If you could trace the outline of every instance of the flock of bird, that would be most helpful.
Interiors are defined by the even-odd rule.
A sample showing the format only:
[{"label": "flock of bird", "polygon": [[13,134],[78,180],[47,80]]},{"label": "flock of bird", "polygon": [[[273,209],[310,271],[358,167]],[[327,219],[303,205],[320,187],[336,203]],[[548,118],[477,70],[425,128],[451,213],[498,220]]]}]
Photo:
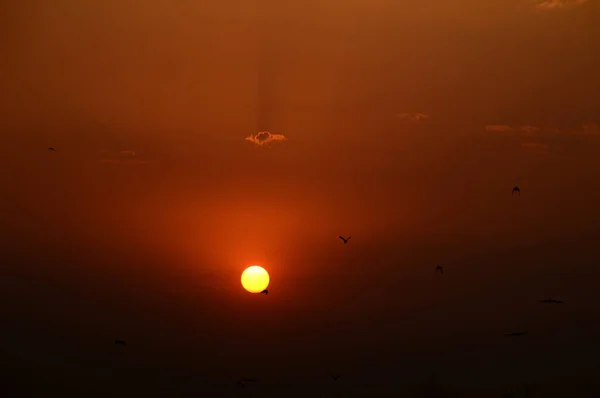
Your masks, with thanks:
[{"label": "flock of bird", "polygon": [[[250,383],[255,383],[259,380],[252,378],[244,378],[237,381],[237,386],[244,389],[246,385]],[[563,304],[563,301],[552,299],[546,299],[544,300],[540,300],[540,303],[553,304]],[[511,333],[506,333],[505,336],[518,337],[523,336],[527,334],[527,332],[513,332]],[[515,186],[512,190],[511,196],[517,195],[520,196],[521,192],[519,187]],[[435,272],[443,275],[444,271],[444,267],[439,265],[435,266]],[[342,240],[345,245],[351,238],[351,236],[345,237],[341,235],[337,237]],[[116,345],[121,345],[125,346],[126,342],[123,340],[118,340],[118,339],[114,341]],[[337,381],[342,375],[330,375],[333,381]],[[268,295],[270,290],[264,289],[260,294]],[[53,147],[49,147],[47,151],[56,152],[56,149]],[[511,397],[510,392],[504,396],[507,397]]]},{"label": "flock of bird", "polygon": [[[255,379],[242,379],[237,382],[239,387],[244,388],[246,383],[259,381]],[[546,299],[544,300],[540,300],[540,303],[555,304],[563,304],[563,301],[552,299]],[[527,332],[513,332],[511,333],[506,333],[505,336],[518,337],[523,336],[527,334]],[[511,196],[517,195],[520,196],[520,188],[516,185],[512,190]],[[435,268],[435,272],[443,275],[444,271],[444,267],[438,264]],[[337,237],[342,240],[346,245],[351,238],[351,235],[346,238],[341,235]],[[342,376],[339,375],[330,375],[335,382]],[[505,398],[510,398],[513,396],[512,393],[505,394]],[[266,289],[260,293],[267,295],[269,291]]]},{"label": "flock of bird", "polygon": [[[546,299],[544,300],[540,300],[541,303],[554,304],[563,304],[563,301],[551,299]],[[527,332],[513,332],[511,333],[506,333],[505,336],[511,336],[518,337],[527,334]],[[444,270],[444,266],[437,265],[435,268],[435,272],[443,275]],[[513,196],[517,193],[520,197],[520,188],[516,185],[512,190],[511,196]],[[348,241],[351,237],[345,238],[342,236],[338,236],[343,242],[345,245]]]}]

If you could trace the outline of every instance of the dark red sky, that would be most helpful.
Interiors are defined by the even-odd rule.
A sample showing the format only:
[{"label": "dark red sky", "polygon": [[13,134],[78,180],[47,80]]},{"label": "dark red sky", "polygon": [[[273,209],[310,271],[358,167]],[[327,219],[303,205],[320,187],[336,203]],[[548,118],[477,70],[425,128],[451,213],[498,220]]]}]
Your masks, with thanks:
[{"label": "dark red sky", "polygon": [[[596,1],[549,1],[544,8],[529,0],[323,1],[289,2],[228,0],[208,6],[196,1],[127,0],[96,2],[76,0],[7,0],[0,2],[0,139],[4,149],[0,164],[0,288],[2,387],[10,392],[62,390],[64,395],[97,395],[238,396],[231,384],[239,377],[258,377],[263,396],[337,394],[376,397],[419,388],[435,373],[446,390],[467,396],[495,396],[510,386],[535,385],[544,397],[563,396],[573,384],[592,385],[597,369],[600,298],[595,297],[598,276],[600,201],[600,4]],[[243,268],[259,263],[272,274],[269,297],[246,294],[238,281]],[[259,145],[250,140],[262,130],[282,139]],[[545,306],[536,302],[547,297],[565,300],[562,306]],[[502,334],[522,330],[531,334],[513,341]],[[343,374],[334,387],[327,372]],[[126,339],[128,347],[114,347],[113,339]],[[445,265],[445,275],[434,274],[436,264]],[[514,184],[521,188],[521,197],[510,196]],[[352,235],[346,246],[336,237]]]}]

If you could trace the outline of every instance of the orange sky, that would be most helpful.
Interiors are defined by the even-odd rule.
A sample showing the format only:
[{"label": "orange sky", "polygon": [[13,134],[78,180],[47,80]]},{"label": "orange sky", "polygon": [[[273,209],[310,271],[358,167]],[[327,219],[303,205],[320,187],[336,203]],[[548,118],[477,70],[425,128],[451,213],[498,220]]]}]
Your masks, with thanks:
[{"label": "orange sky", "polygon": [[[0,235],[6,284],[1,301],[15,324],[23,323],[24,312],[33,311],[32,326],[42,324],[61,337],[74,315],[92,331],[102,324],[110,342],[114,334],[128,334],[149,342],[186,330],[181,345],[209,324],[214,343],[198,350],[221,352],[247,367],[250,347],[235,354],[231,347],[244,344],[245,331],[266,346],[263,357],[275,359],[283,346],[295,353],[313,353],[307,363],[346,367],[327,357],[356,345],[357,352],[373,352],[372,341],[392,342],[408,328],[403,341],[411,347],[433,336],[446,344],[465,329],[505,333],[504,328],[545,328],[551,320],[532,318],[519,303],[555,295],[577,302],[558,322],[587,322],[594,307],[585,303],[592,295],[598,253],[600,140],[600,2],[549,1],[544,7],[531,0],[323,1],[285,2],[270,0],[212,2],[141,0],[80,1],[4,0],[0,5],[0,137],[4,150],[0,163]],[[244,295],[238,280],[244,266],[259,263],[272,273],[269,299]],[[64,306],[60,300],[86,302],[95,309],[64,309],[64,320],[53,326],[45,320]],[[284,137],[259,146],[246,138],[265,130]],[[448,267],[442,283],[432,272],[438,262]],[[451,300],[459,306],[453,322],[443,306]],[[147,332],[155,322],[172,324],[153,335]],[[600,326],[590,324],[578,339],[583,340]],[[521,187],[522,197],[510,197],[513,185]],[[518,304],[502,305],[502,293]],[[21,334],[11,328],[3,340]],[[337,236],[354,237],[344,246]],[[266,358],[260,371],[271,372]],[[99,314],[93,319],[83,319],[90,311]],[[359,372],[349,365],[339,372]]]}]

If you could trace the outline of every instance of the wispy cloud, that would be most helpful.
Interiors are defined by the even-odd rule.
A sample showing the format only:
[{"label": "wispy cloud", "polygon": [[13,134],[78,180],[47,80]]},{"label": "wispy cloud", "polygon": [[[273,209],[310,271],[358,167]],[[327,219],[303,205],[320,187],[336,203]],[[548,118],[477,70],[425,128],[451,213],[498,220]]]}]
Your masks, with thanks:
[{"label": "wispy cloud", "polygon": [[282,141],[287,140],[283,134],[273,133],[267,131],[263,131],[253,135],[251,135],[245,138],[245,140],[249,141],[259,146],[264,146],[262,145],[268,144],[275,141]]},{"label": "wispy cloud", "polygon": [[582,125],[577,129],[563,129],[562,131],[556,128],[542,128],[530,125],[515,126],[505,125],[489,125],[485,126],[485,131],[492,132],[510,133],[511,136],[521,138],[519,144],[522,149],[534,154],[545,155],[550,153],[564,150],[563,146],[546,143],[551,136],[552,138],[551,142],[556,142],[556,140],[566,139],[570,136],[596,137],[600,137],[600,123],[589,122]]},{"label": "wispy cloud", "polygon": [[600,136],[600,124],[593,122],[583,123],[578,129],[563,129],[562,131],[557,128],[542,128],[530,125],[523,125],[518,127],[507,125],[488,125],[484,127],[487,132],[505,132],[520,133],[526,136],[531,136],[560,135],[566,136],[569,135],[592,136]]},{"label": "wispy cloud", "polygon": [[485,125],[485,130],[489,132],[512,132],[523,133],[527,135],[533,135],[542,131],[540,127],[529,125],[516,126],[502,125]]},{"label": "wispy cloud", "polygon": [[545,0],[545,1],[537,3],[535,7],[539,10],[551,10],[582,5],[588,1],[586,0]]},{"label": "wispy cloud", "polygon": [[123,157],[129,158],[136,157],[136,152],[132,150],[121,150],[119,153],[120,156]]},{"label": "wispy cloud", "polygon": [[402,119],[411,120],[409,121],[417,122],[426,120],[430,119],[430,115],[422,113],[414,113],[414,114],[403,112],[405,113],[399,113],[397,116]]},{"label": "wispy cloud", "polygon": [[529,125],[525,125],[518,128],[519,131],[524,133],[527,134],[534,134],[539,132],[542,130],[538,127]]},{"label": "wispy cloud", "polygon": [[577,135],[592,136],[600,136],[600,124],[596,123],[587,123],[582,125],[580,130],[573,131],[572,133]]},{"label": "wispy cloud", "polygon": [[485,126],[485,130],[488,132],[510,133],[511,136],[528,137],[525,141],[521,141],[519,145],[526,152],[537,155],[545,155],[550,153],[550,144],[538,141],[545,136],[542,132],[541,128],[536,126],[530,125],[513,126],[498,124],[496,125],[489,125]]}]

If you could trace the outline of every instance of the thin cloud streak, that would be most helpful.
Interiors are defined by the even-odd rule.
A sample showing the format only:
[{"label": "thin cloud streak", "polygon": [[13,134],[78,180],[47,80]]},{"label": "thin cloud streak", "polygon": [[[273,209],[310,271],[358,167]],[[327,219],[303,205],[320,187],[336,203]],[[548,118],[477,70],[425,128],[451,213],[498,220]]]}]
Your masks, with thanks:
[{"label": "thin cloud streak", "polygon": [[515,132],[522,133],[526,135],[534,135],[541,132],[543,130],[539,127],[530,125],[524,125],[517,127],[506,125],[485,125],[485,130],[489,132]]},{"label": "thin cloud streak", "polygon": [[535,9],[542,10],[547,10],[562,9],[560,8],[579,6],[587,2],[587,0],[547,0],[537,4]]},{"label": "thin cloud streak", "polygon": [[119,155],[125,157],[134,157],[136,156],[136,152],[132,150],[123,150],[119,152]]},{"label": "thin cloud streak", "polygon": [[534,134],[539,132],[542,130],[538,127],[529,125],[524,125],[519,128],[519,132],[520,131],[527,134]]},{"label": "thin cloud streak", "polygon": [[575,131],[571,133],[577,135],[590,136],[600,136],[600,124],[596,123],[586,123],[581,126],[581,130]]},{"label": "thin cloud streak", "polygon": [[600,137],[600,124],[589,122],[584,124],[578,130],[563,130],[562,132],[556,128],[543,129],[539,127],[530,125],[524,125],[517,127],[506,125],[488,125],[484,127],[487,132],[511,133],[530,138],[528,140],[520,142],[520,146],[522,149],[535,154],[544,155],[548,154],[552,151],[561,151],[562,147],[554,147],[547,143],[538,141],[549,135],[559,135],[566,139],[569,136]]}]

